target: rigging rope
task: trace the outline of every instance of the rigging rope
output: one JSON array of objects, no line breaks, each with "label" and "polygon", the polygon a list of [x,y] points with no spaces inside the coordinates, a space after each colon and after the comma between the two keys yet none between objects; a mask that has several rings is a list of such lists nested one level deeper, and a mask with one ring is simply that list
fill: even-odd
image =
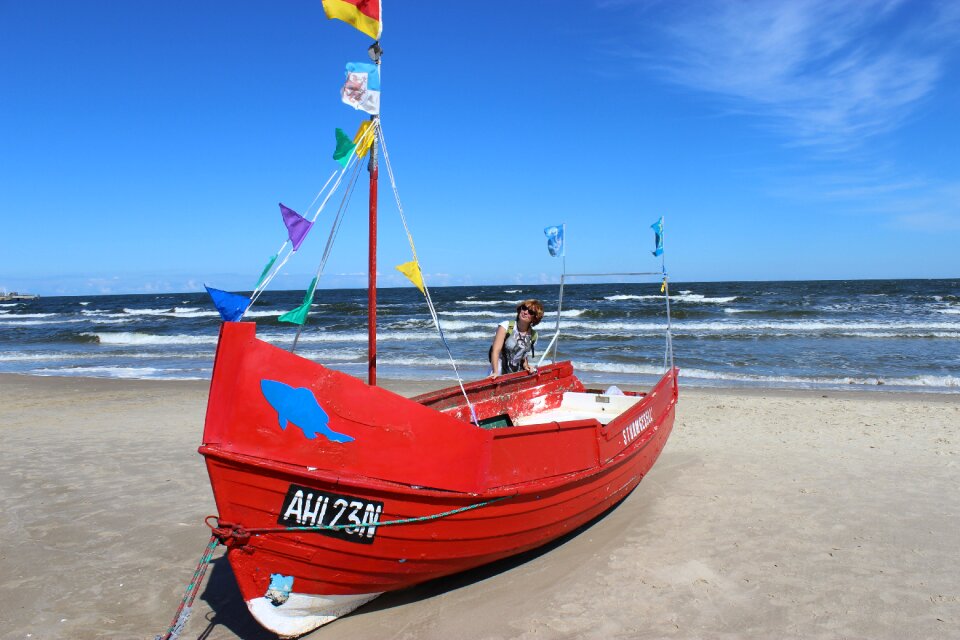
[{"label": "rigging rope", "polygon": [[[354,171],[349,180],[348,187],[345,192],[339,208],[331,226],[331,230],[315,276],[312,282],[312,290],[308,293],[308,297],[312,295],[315,291],[322,275],[337,235],[342,224],[346,210],[356,185],[360,172],[360,162],[354,163]],[[294,352],[304,327],[305,323],[299,325],[290,352]]]},{"label": "rigging rope", "polygon": [[403,226],[416,264],[420,272],[425,298],[432,318],[451,363],[457,379],[458,384],[468,406],[473,423],[479,425],[476,413],[467,393],[457,366],[440,324],[438,316],[422,272],[412,236],[406,220],[389,157],[382,128],[382,121],[379,125],[379,137],[388,174]]},{"label": "rigging rope", "polygon": [[184,595],[167,631],[163,634],[155,636],[155,640],[176,640],[182,631],[192,611],[192,606],[215,550],[219,543],[217,535],[212,535],[204,552],[185,591]]},{"label": "rigging rope", "polygon": [[[304,212],[309,212],[323,193],[327,192],[322,202],[310,220],[311,224],[315,223],[320,214],[324,209],[332,195],[339,187],[346,172],[357,167],[359,163],[359,155],[354,151],[346,165],[339,171],[335,170]],[[284,265],[297,250],[293,249],[284,256],[281,262],[273,267],[270,273],[251,294],[251,301],[247,308],[248,311],[271,282],[280,272]],[[357,144],[357,148],[363,147],[374,134],[372,126],[364,131]],[[290,243],[288,238],[278,251],[277,256]],[[336,181],[328,191],[327,188],[336,175]],[[241,317],[245,315],[246,309]]]}]

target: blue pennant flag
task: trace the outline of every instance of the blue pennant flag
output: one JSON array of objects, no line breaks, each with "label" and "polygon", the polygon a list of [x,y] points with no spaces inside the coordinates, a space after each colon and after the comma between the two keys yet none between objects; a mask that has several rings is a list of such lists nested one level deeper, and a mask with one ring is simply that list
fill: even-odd
[{"label": "blue pennant flag", "polygon": [[658,221],[651,226],[655,233],[655,250],[652,252],[654,256],[660,256],[663,252],[663,217],[660,217]]},{"label": "blue pennant flag", "polygon": [[251,303],[250,299],[244,296],[209,287],[205,285],[206,289],[223,320],[227,322],[231,322],[239,320]]},{"label": "blue pennant flag", "polygon": [[544,230],[548,242],[547,246],[551,256],[556,257],[559,255],[565,255],[564,238],[564,225],[546,227]]}]

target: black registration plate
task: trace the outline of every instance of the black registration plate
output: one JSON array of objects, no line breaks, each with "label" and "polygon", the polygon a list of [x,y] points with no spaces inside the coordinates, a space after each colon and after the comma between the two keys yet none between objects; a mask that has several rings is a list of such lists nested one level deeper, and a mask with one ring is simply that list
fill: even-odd
[{"label": "black registration plate", "polygon": [[316,533],[357,543],[368,544],[373,543],[384,503],[366,500],[361,498],[321,491],[312,488],[291,484],[281,507],[278,523],[290,527],[326,527],[316,529]]}]

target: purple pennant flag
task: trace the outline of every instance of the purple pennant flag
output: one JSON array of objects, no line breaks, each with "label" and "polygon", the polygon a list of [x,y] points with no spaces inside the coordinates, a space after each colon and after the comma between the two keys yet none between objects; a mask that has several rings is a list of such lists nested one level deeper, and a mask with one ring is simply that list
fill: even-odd
[{"label": "purple pennant flag", "polygon": [[298,250],[308,232],[311,228],[313,223],[307,220],[296,212],[280,203],[279,205],[283,219],[288,231],[288,238],[293,244],[293,251]]}]

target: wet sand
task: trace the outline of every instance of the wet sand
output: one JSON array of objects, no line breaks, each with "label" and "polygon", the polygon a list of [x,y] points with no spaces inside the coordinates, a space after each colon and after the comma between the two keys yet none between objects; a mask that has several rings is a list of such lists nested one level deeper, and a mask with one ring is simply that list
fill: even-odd
[{"label": "wet sand", "polygon": [[[960,395],[682,389],[675,432],[655,468],[632,495],[601,519],[546,549],[377,599],[351,615],[309,634],[309,638],[543,639],[580,638],[960,638]],[[215,510],[198,447],[205,408],[207,383],[44,378],[0,374],[0,638],[151,638],[165,630],[210,534],[201,521]],[[219,550],[182,638],[272,638],[248,614]],[[385,383],[402,393],[420,392],[441,384],[401,385]]]}]

